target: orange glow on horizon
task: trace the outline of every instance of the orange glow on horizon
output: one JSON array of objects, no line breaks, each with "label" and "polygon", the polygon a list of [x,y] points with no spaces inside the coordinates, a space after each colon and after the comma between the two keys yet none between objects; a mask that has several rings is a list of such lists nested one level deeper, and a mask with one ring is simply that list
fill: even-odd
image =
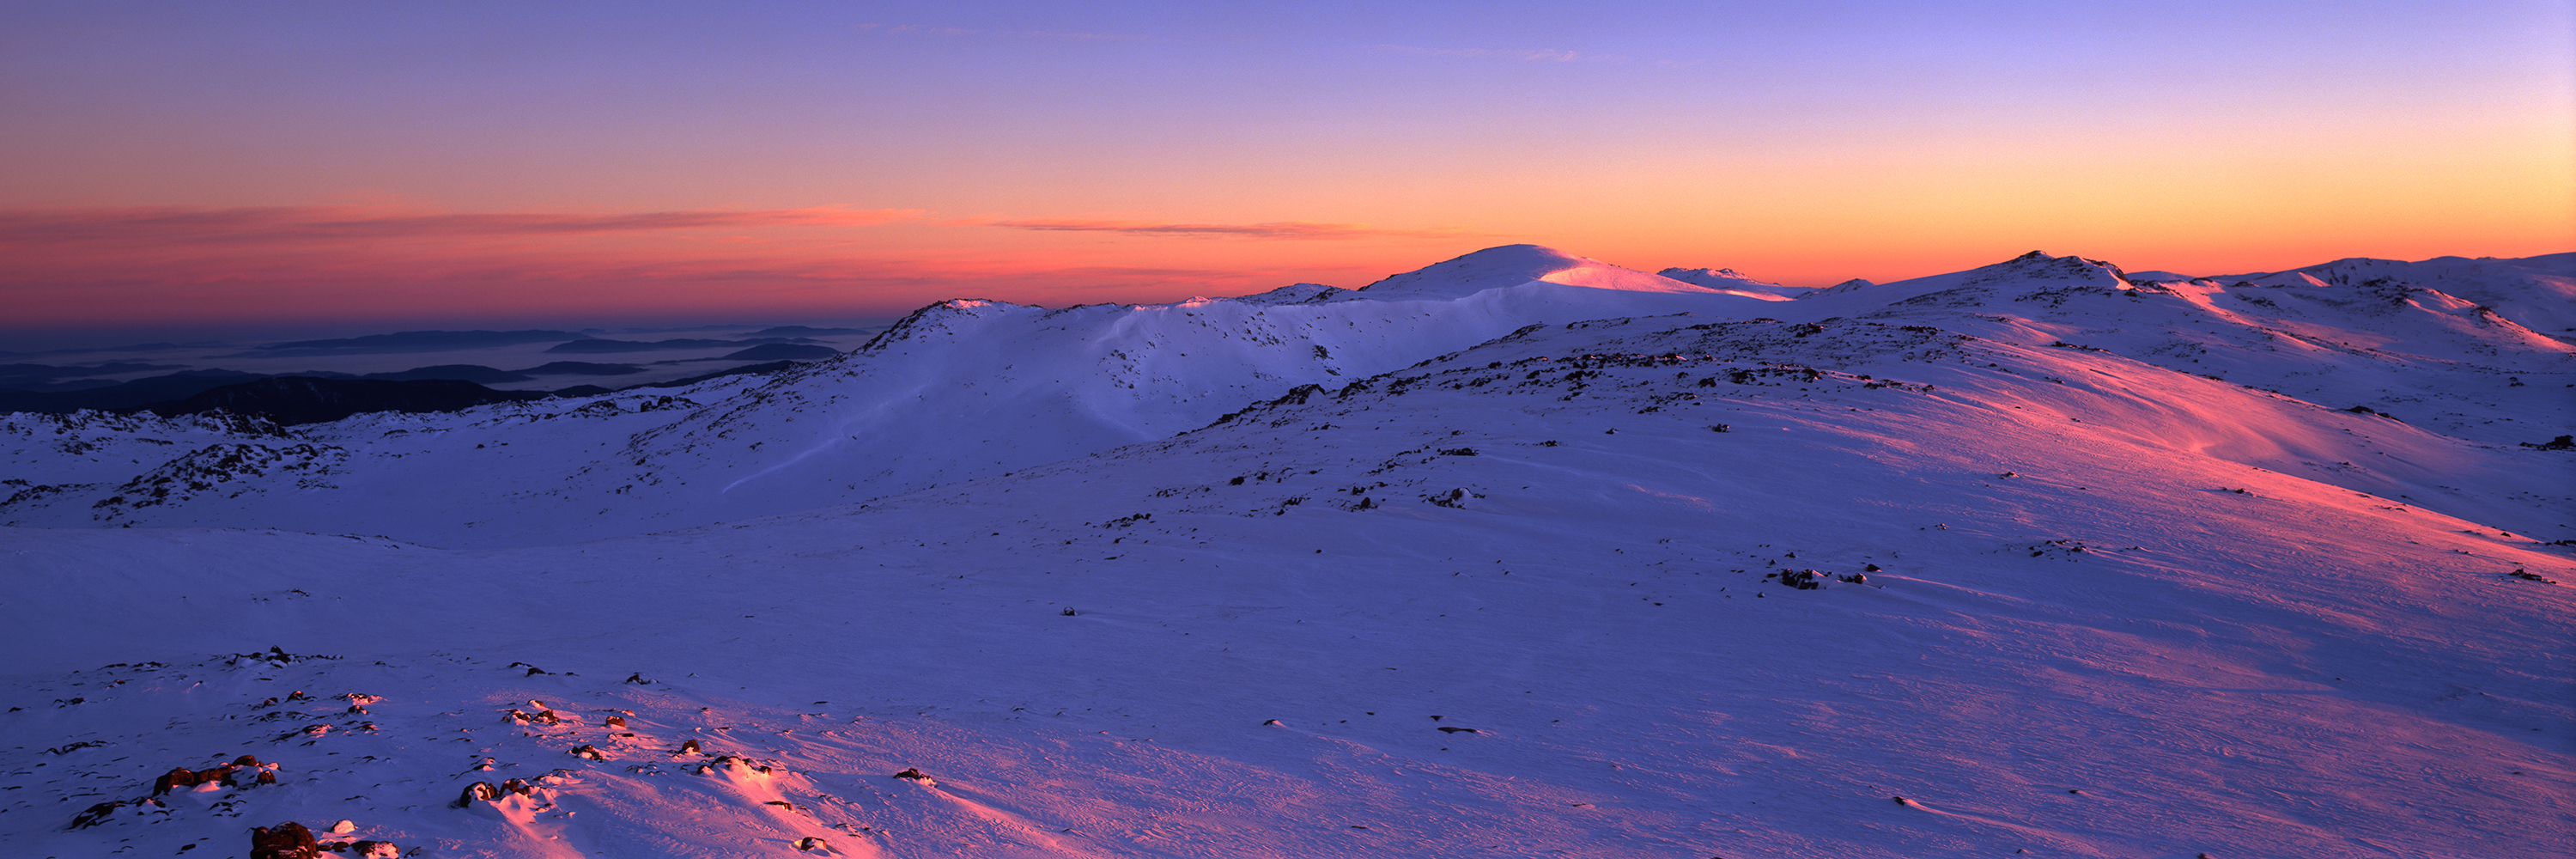
[{"label": "orange glow on horizon", "polygon": [[1753,216],[1718,205],[1666,210],[1643,222],[1538,212],[1526,232],[1279,221],[1232,224],[1117,218],[945,218],[917,210],[826,208],[628,213],[439,213],[356,206],[41,210],[0,213],[0,285],[12,298],[16,327],[203,321],[459,316],[600,318],[708,314],[851,318],[896,315],[942,298],[973,297],[1052,306],[1248,294],[1303,280],[1351,288],[1480,248],[1516,242],[1539,243],[1631,268],[1730,267],[1757,279],[1813,287],[1857,277],[1883,282],[1975,267],[2035,249],[2109,260],[2125,267],[2213,275],[2275,270],[2347,257],[2524,256],[2568,250],[2576,219],[2537,211],[2536,199],[2446,207],[2441,231],[2414,229],[2388,212],[2356,209],[2351,195],[2325,195],[2270,207],[2216,206],[2178,198],[2086,218],[2101,196],[1965,198],[1933,187],[1911,201],[1897,193],[1876,209],[1839,210],[1810,201]]},{"label": "orange glow on horizon", "polygon": [[[105,15],[84,6],[0,8],[0,37],[17,63],[0,180],[0,294],[15,328],[297,318],[750,316],[883,317],[959,295],[1046,305],[1252,293],[1303,280],[1352,287],[1491,245],[1530,242],[1632,268],[1723,267],[1791,286],[1898,280],[1969,268],[2037,249],[2195,275],[2277,270],[2348,257],[2527,256],[2576,249],[2576,80],[2565,74],[2576,25],[2564,4],[2521,4],[2472,14],[2426,6],[2347,16],[2191,1],[2045,15],[2010,4],[1950,11],[1868,1],[1862,15],[1783,8],[1752,16],[1696,3],[1586,7],[1573,28],[1558,10],[1406,7],[1324,20],[1263,10],[1180,17],[1114,3],[994,14],[1062,21],[869,23],[798,3],[710,17],[667,10],[510,7],[434,16],[395,7],[335,7],[331,15]],[[1027,32],[1121,33],[1115,40],[1021,39]]]}]

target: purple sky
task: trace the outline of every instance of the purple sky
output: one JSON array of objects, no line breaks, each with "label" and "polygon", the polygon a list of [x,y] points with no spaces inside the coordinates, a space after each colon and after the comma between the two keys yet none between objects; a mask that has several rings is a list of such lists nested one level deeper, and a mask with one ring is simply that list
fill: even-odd
[{"label": "purple sky", "polygon": [[0,9],[0,289],[18,330],[229,323],[374,324],[426,319],[550,321],[879,316],[958,294],[1052,304],[1251,292],[1302,279],[1350,286],[1488,245],[1530,241],[1632,267],[1726,266],[1793,285],[1893,279],[1973,266],[2037,248],[2195,274],[2271,270],[2347,256],[2532,255],[2576,246],[2575,14],[2559,3],[1675,3],[1155,4],[655,3],[19,2]]}]

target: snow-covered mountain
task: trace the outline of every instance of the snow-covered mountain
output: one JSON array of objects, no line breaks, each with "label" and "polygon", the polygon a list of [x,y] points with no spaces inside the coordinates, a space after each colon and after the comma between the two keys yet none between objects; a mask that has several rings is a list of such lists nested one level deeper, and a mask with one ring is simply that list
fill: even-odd
[{"label": "snow-covered mountain", "polygon": [[[208,436],[183,419],[151,427],[121,419],[17,417],[12,458],[31,495],[0,507],[0,521],[26,525],[208,525],[379,534],[440,545],[528,545],[709,523],[869,499],[1169,436],[1299,385],[1336,383],[1382,372],[1540,322],[1682,312],[1733,318],[1778,303],[1774,298],[1698,287],[1528,245],[1489,249],[1355,290],[1294,287],[1244,299],[1203,299],[1167,305],[1044,308],[968,299],[926,306],[849,356],[751,388],[719,381],[674,395],[544,402],[444,416],[378,415],[296,430],[289,446],[314,446],[329,462],[326,477],[264,470],[200,489],[175,488],[148,472],[170,458],[106,453],[138,439],[201,458],[212,445],[268,445],[282,440]],[[100,449],[71,460],[43,441],[64,433]]]},{"label": "snow-covered mountain", "polygon": [[1798,298],[1812,292],[1812,288],[1791,286],[1755,280],[1730,268],[1690,268],[1670,267],[1657,272],[1660,276],[1706,287],[1769,295],[1792,299]]},{"label": "snow-covered mountain", "polygon": [[2444,257],[2417,262],[2353,258],[2276,273],[2210,278],[2214,282],[2299,287],[2351,286],[2380,280],[2434,290],[2480,305],[2531,329],[2563,338],[2576,333],[2576,252],[2520,259]]},{"label": "snow-covered mountain", "polygon": [[[1854,318],[1927,325],[2013,343],[2094,349],[2292,396],[2332,408],[2364,408],[2453,437],[2496,445],[2548,440],[2576,423],[2576,398],[2534,395],[2569,371],[2569,343],[2518,324],[2497,306],[2547,306],[2570,279],[2539,262],[2478,261],[2480,306],[2403,279],[2406,263],[2375,264],[2371,277],[2277,286],[2131,282],[2108,263],[2036,254],[1970,271],[1887,284],[1847,284],[1789,300],[1757,290],[1703,287],[1528,245],[1484,250],[1350,291],[1305,284],[1245,298],[1052,309],[966,299],[931,304],[848,356],[777,377],[720,380],[678,392],[520,403],[445,415],[378,414],[282,432],[242,432],[184,418],[159,422],[93,414],[2,418],[10,496],[0,500],[0,523],[33,526],[193,525],[375,534],[443,546],[548,544],[690,526],[868,500],[1166,437],[1302,385],[1336,386],[1540,323],[1674,313],[1797,321]],[[2460,262],[2421,263],[2430,281],[2468,283]]]},{"label": "snow-covered mountain", "polygon": [[[239,849],[245,828],[288,820],[443,856],[1389,856],[2546,856],[2566,853],[2576,770],[2574,451],[2575,358],[2538,318],[2564,260],[2484,261],[2475,305],[2401,263],[2307,283],[2132,279],[2108,263],[2037,254],[1958,274],[1784,295],[1707,287],[1524,246],[1488,250],[1350,292],[1306,284],[1248,298],[1053,310],[965,300],[932,305],[854,354],[787,377],[719,380],[664,396],[545,401],[285,428],[233,417],[10,416],[1,637],[16,786],[0,803],[0,853],[59,856]],[[144,803],[152,777],[248,755],[257,766]],[[477,800],[472,783],[525,785]]]},{"label": "snow-covered mountain", "polygon": [[[2576,346],[2523,324],[2546,317],[2513,315],[2428,287],[2454,268],[2449,258],[2417,264],[2381,262],[2382,276],[2357,282],[2271,287],[2246,282],[2227,287],[2212,280],[2133,283],[2111,263],[2034,252],[2009,261],[1963,272],[1885,284],[1851,284],[1818,291],[1797,302],[1810,318],[1838,315],[1888,321],[1909,321],[2019,343],[2103,351],[2339,408],[2363,407],[2461,438],[2499,445],[2544,440],[2576,424],[2576,398],[2563,395]],[[2520,261],[2481,261],[2488,271],[2521,273],[2487,278],[2475,287],[2484,295],[2525,297],[2508,302],[2523,307],[2549,306],[2576,271],[2564,256]]]}]

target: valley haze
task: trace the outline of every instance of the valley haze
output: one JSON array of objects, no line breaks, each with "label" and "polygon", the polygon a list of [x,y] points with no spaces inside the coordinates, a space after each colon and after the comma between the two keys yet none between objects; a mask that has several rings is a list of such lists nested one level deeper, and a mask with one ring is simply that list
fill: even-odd
[{"label": "valley haze", "polygon": [[288,420],[219,408],[70,408],[0,414],[0,692],[12,790],[0,798],[0,851],[14,856],[235,855],[252,829],[294,821],[342,850],[426,856],[885,856],[2548,857],[2576,851],[2576,345],[2576,257],[2347,259],[2281,272],[2195,277],[2042,252],[1902,282],[1790,288],[1719,268],[1636,271],[1525,243],[1494,247],[1351,289],[1301,283],[1241,297],[1055,307],[956,298],[877,324],[388,334],[202,347],[187,363],[119,353],[21,358],[19,394],[94,390],[242,361],[325,361],[208,391],[311,406],[354,391],[519,390],[518,399]]}]

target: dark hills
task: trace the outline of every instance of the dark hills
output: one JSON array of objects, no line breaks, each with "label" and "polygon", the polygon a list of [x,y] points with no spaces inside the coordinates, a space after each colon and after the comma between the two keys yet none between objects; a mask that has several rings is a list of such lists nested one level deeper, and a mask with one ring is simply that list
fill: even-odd
[{"label": "dark hills", "polygon": [[748,346],[792,343],[806,338],[776,337],[755,337],[735,340],[717,339],[679,338],[656,341],[634,341],[599,338],[564,342],[544,351],[550,353],[573,354],[599,354],[650,351],[718,348],[730,346]]},{"label": "dark hills", "polygon": [[34,351],[0,351],[0,357],[29,357],[51,355],[169,351],[192,349],[220,348],[230,344],[203,341],[180,343],[162,341],[103,347],[83,347],[51,349]]},{"label": "dark hills", "polygon": [[561,343],[544,351],[550,353],[575,354],[602,354],[681,349],[715,348],[727,346],[743,345],[744,341],[681,338],[656,341],[635,341],[608,339],[588,339]]},{"label": "dark hills", "polygon": [[[94,377],[158,370],[180,370],[185,365],[129,362],[114,362],[87,366],[59,366],[27,363],[0,364],[0,390],[67,390],[58,385],[69,384],[78,387],[97,387],[114,383],[94,381]],[[64,382],[59,380],[93,380],[89,382]]]},{"label": "dark hills", "polygon": [[266,345],[241,353],[241,357],[284,357],[450,351],[541,342],[589,340],[589,335],[571,332],[547,330],[479,331],[413,331],[345,338],[293,341]]},{"label": "dark hills", "polygon": [[[266,377],[203,390],[179,400],[152,403],[142,409],[165,417],[219,410],[235,414],[264,416],[282,426],[328,422],[367,412],[448,412],[495,403],[543,399],[554,396],[585,396],[612,392],[608,389],[586,385],[555,391],[499,391],[470,382],[450,379],[334,379],[303,376]],[[680,387],[726,376],[775,372],[799,365],[795,361],[778,361],[737,367],[678,380],[634,386],[639,389]]]},{"label": "dark hills", "polygon": [[722,356],[723,359],[762,361],[789,360],[820,360],[840,356],[839,351],[823,345],[793,343],[767,343],[738,351]]},{"label": "dark hills", "polygon": [[423,380],[454,380],[486,385],[496,383],[529,381],[534,377],[524,374],[481,365],[458,364],[427,366],[401,371],[366,374],[361,378],[400,381]]},{"label": "dark hills", "polygon": [[[267,415],[281,425],[324,422],[366,412],[393,411],[414,413],[452,411],[491,403],[539,399],[550,396],[590,396],[624,389],[680,387],[726,376],[776,372],[801,363],[794,360],[773,360],[678,379],[614,389],[586,384],[550,391],[503,391],[485,387],[484,382],[515,382],[546,375],[623,375],[643,372],[637,365],[559,361],[517,372],[477,365],[439,365],[359,377],[344,374],[311,372],[279,377],[221,369],[190,371],[78,389],[0,390],[0,412],[67,413],[83,409],[123,412],[147,411],[166,416],[221,410],[234,413]],[[793,344],[764,344],[818,350],[823,357],[839,354],[824,347]],[[22,375],[43,376],[48,370],[24,370]]]},{"label": "dark hills", "polygon": [[555,361],[536,367],[515,371],[530,376],[563,375],[626,375],[641,372],[643,368],[630,364],[617,364],[571,361]]},{"label": "dark hills", "polygon": [[76,390],[0,391],[0,412],[28,412],[65,413],[81,409],[120,411],[137,409],[151,404],[188,397],[207,390],[261,378],[260,374],[217,369],[189,371]]},{"label": "dark hills", "polygon": [[809,337],[860,334],[869,333],[862,329],[835,327],[814,327],[799,325],[774,326],[745,336],[752,338],[775,337]]}]

